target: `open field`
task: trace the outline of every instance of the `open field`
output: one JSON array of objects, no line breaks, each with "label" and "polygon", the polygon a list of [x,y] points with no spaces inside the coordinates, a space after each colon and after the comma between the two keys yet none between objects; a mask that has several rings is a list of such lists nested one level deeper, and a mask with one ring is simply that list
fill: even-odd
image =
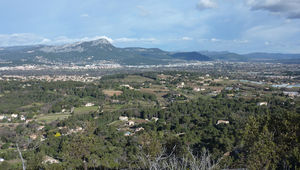
[{"label": "open field", "polygon": [[99,106],[94,106],[88,107],[82,106],[84,107],[79,107],[74,109],[74,114],[88,114],[86,113],[97,111],[98,107]]},{"label": "open field", "polygon": [[42,103],[34,103],[27,105],[20,107],[20,108],[24,109],[28,109],[34,107],[40,107],[44,104]]},{"label": "open field", "polygon": [[14,128],[23,123],[0,123],[0,127],[7,127]]},{"label": "open field", "polygon": [[164,80],[169,78],[173,76],[170,75],[160,74],[156,76],[161,79],[165,79]]},{"label": "open field", "polygon": [[161,85],[153,85],[149,88],[141,88],[140,92],[141,90],[141,92],[153,94],[157,96],[158,97],[160,97],[168,93],[166,92],[169,92],[169,89],[165,88],[165,86]]},{"label": "open field", "polygon": [[122,91],[114,90],[103,90],[103,92],[105,95],[112,96],[116,95],[117,96],[121,95],[123,92]]},{"label": "open field", "polygon": [[49,123],[56,120],[62,120],[67,118],[72,115],[68,113],[57,113],[55,114],[48,114],[46,115],[42,114],[37,116],[36,119],[39,122]]},{"label": "open field", "polygon": [[125,106],[121,104],[108,104],[104,106],[103,111],[107,112],[111,112],[119,110],[123,107]]},{"label": "open field", "polygon": [[161,105],[162,106],[166,105],[164,98],[162,96],[166,95],[169,91],[169,89],[166,89],[165,86],[161,85],[153,85],[149,88],[141,88],[140,91],[144,93],[148,93],[156,95],[157,99]]},{"label": "open field", "polygon": [[130,75],[121,80],[123,82],[136,82],[140,83],[148,81],[154,81],[152,79],[144,77],[137,75]]}]

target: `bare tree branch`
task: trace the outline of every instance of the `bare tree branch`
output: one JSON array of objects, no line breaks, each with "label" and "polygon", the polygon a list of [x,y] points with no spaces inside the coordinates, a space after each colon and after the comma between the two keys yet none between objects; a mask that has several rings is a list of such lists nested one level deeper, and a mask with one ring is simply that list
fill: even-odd
[{"label": "bare tree branch", "polygon": [[139,167],[142,169],[158,170],[159,169],[184,170],[188,169],[195,170],[214,170],[219,168],[219,162],[220,162],[222,158],[218,159],[217,162],[214,162],[211,157],[211,154],[205,148],[201,153],[201,154],[199,158],[197,156],[193,155],[192,151],[188,148],[188,155],[181,158],[174,155],[175,150],[175,146],[171,153],[167,155],[165,147],[155,158],[154,158],[149,155],[146,155],[141,148],[141,152],[139,156],[139,160],[141,161],[143,167]]},{"label": "bare tree branch", "polygon": [[17,150],[19,154],[20,158],[22,162],[22,164],[23,170],[26,170],[25,160],[23,159],[22,154],[19,148],[18,143],[16,143]]}]

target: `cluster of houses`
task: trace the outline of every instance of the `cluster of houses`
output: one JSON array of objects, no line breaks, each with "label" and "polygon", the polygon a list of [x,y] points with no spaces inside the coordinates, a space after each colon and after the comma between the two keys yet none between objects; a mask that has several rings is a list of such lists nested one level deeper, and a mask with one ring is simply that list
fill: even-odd
[{"label": "cluster of houses", "polygon": [[178,87],[176,88],[182,88],[186,85],[184,84],[186,83],[182,82],[176,86]]},{"label": "cluster of houses", "polygon": [[120,85],[120,87],[125,87],[131,90],[135,89],[134,88],[127,84],[122,84],[124,85]]},{"label": "cluster of houses", "polygon": [[[74,133],[78,133],[83,131],[84,129],[83,128],[78,126],[79,127],[77,127],[74,129],[70,129],[61,135],[66,136]],[[60,130],[67,129],[66,125],[65,127],[59,127],[58,129]]]},{"label": "cluster of houses", "polygon": [[50,82],[61,81],[68,81],[73,80],[71,81],[86,82],[92,82],[101,79],[101,77],[91,77],[87,75],[83,76],[75,75],[58,75],[54,76],[50,75],[34,76],[27,76],[9,75],[4,75],[0,77],[0,80],[7,80],[5,81],[14,80],[20,80],[24,81],[33,80],[38,80]]},{"label": "cluster of houses", "polygon": [[[60,134],[56,137],[63,135],[62,136],[72,135],[70,134],[82,132],[84,129],[81,127],[76,127],[75,129],[71,129],[64,131],[66,132],[61,134],[59,133],[56,134]],[[36,133],[31,134],[29,137],[31,140],[35,140],[39,138],[37,137],[40,136],[40,141],[43,141],[47,138],[43,135],[40,135]],[[42,130],[45,126],[41,126],[37,127],[38,132],[39,131]],[[60,127],[57,129],[62,130],[64,130],[68,128],[66,127]]]},{"label": "cluster of houses", "polygon": [[299,92],[292,92],[284,91],[283,94],[291,98],[299,97],[300,96]]},{"label": "cluster of houses", "polygon": [[[126,128],[120,129],[122,128],[117,129],[120,131],[121,130],[125,130],[124,136],[132,136],[137,132],[144,130],[144,128],[143,127],[139,127],[133,128],[131,127],[135,126],[136,122],[135,123],[134,119],[128,120],[130,119],[126,116],[120,116],[119,119],[120,121],[125,122],[125,124]],[[154,122],[158,121],[159,118],[155,117],[151,117],[153,118],[151,120],[156,121]],[[147,119],[143,120],[146,122],[150,121]],[[130,130],[132,131],[129,131]]]},{"label": "cluster of houses", "polygon": [[24,115],[12,114],[8,116],[6,115],[0,115],[0,121],[4,120],[8,120],[6,121],[11,122],[13,120],[15,120],[19,118],[21,121],[26,121],[26,117]]},{"label": "cluster of houses", "polygon": [[[39,134],[35,133],[32,134],[28,137],[32,140],[36,140],[38,138]],[[35,128],[39,131],[41,131],[43,129],[44,129],[45,126],[42,125]],[[46,139],[44,135],[41,135],[41,136],[40,140],[43,141]]]},{"label": "cluster of houses", "polygon": [[207,90],[204,88],[194,87],[193,90],[194,91],[198,92]]},{"label": "cluster of houses", "polygon": [[126,122],[126,125],[130,127],[135,125],[135,122],[132,120],[128,120],[130,119],[126,116],[121,116],[120,115],[119,120]]},{"label": "cluster of houses", "polygon": [[144,128],[143,127],[139,127],[139,128],[134,129],[134,132],[126,131],[124,134],[124,136],[132,136],[137,132],[144,130]]}]

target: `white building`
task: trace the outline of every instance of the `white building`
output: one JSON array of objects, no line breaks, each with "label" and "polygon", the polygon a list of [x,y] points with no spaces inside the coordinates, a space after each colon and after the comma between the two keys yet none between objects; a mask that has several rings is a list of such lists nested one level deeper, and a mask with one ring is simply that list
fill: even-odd
[{"label": "white building", "polygon": [[86,103],[86,105],[84,106],[89,107],[94,106],[94,104],[92,103]]},{"label": "white building", "polygon": [[202,89],[196,87],[193,89],[193,90],[197,92],[198,92]]},{"label": "white building", "polygon": [[131,90],[135,89],[134,88],[127,84],[123,84],[125,85],[119,85],[122,87],[126,87],[130,89]]},{"label": "white building", "polygon": [[177,84],[177,88],[183,88],[185,85],[184,81],[183,83],[182,81],[178,86]]},{"label": "white building", "polygon": [[260,106],[267,106],[269,104],[266,102],[258,102],[257,105]]},{"label": "white building", "polygon": [[221,124],[229,124],[229,121],[223,120],[218,120],[216,125]]},{"label": "white building", "polygon": [[6,116],[4,115],[0,115],[0,120],[2,120],[6,118]]},{"label": "white building", "polygon": [[26,119],[27,118],[23,115],[21,115],[20,118],[20,120],[25,121]]},{"label": "white building", "polygon": [[133,121],[128,121],[127,124],[129,126],[134,126],[135,124],[135,122]]},{"label": "white building", "polygon": [[124,121],[128,121],[128,117],[126,116],[121,116],[120,115],[119,120]]},{"label": "white building", "polygon": [[13,118],[17,118],[18,116],[18,114],[12,114],[11,117]]},{"label": "white building", "polygon": [[136,132],[138,132],[144,130],[144,128],[142,127],[138,127],[140,128],[136,128],[135,131]]},{"label": "white building", "polygon": [[155,117],[152,117],[152,121],[153,119],[156,123],[157,122],[159,118]]},{"label": "white building", "polygon": [[45,164],[49,164],[60,163],[60,161],[57,161],[59,160],[53,158],[49,156],[45,156],[44,159],[45,160],[41,163]]},{"label": "white building", "polygon": [[35,134],[31,134],[30,137],[30,139],[35,140],[37,139],[37,135]]}]

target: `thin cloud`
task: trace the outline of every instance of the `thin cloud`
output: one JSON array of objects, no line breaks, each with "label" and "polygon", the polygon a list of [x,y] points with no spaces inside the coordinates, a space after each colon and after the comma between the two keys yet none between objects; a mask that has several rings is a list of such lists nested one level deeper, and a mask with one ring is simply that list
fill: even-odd
[{"label": "thin cloud", "polygon": [[85,41],[91,41],[99,39],[105,39],[111,43],[113,43],[114,42],[112,38],[105,36],[97,36],[91,37],[75,38],[69,38],[65,36],[59,36],[61,37],[56,37],[52,42],[52,44],[62,44],[71,43]]},{"label": "thin cloud", "polygon": [[221,39],[213,38],[211,38],[211,42],[218,42],[223,41]]},{"label": "thin cloud", "polygon": [[116,43],[133,42],[152,42],[157,40],[154,38],[127,38],[123,37],[125,38],[119,38],[114,40],[113,42]]},{"label": "thin cloud", "polygon": [[210,9],[215,8],[217,7],[217,3],[216,3],[212,0],[200,0],[197,5],[197,9],[200,10]]},{"label": "thin cloud", "polygon": [[90,40],[104,39],[105,39],[109,42],[112,43],[115,41],[111,38],[106,36],[94,36],[96,37],[92,37]]},{"label": "thin cloud", "polygon": [[243,33],[243,38],[253,40],[270,40],[279,42],[285,40],[294,40],[294,38],[299,36],[300,34],[300,30],[297,28],[291,25],[281,25],[275,26],[263,25],[259,25],[261,26],[257,26],[250,28]]},{"label": "thin cloud", "polygon": [[182,37],[182,40],[187,41],[193,40],[193,38],[189,37]]},{"label": "thin cloud", "polygon": [[35,34],[29,33],[16,33],[14,34],[0,34],[0,47],[3,46],[11,46],[28,45],[47,44],[53,44],[51,45],[58,44],[64,44],[77,42],[86,41],[90,41],[100,39],[105,39],[111,43],[115,42],[113,40],[113,39],[106,36],[82,37],[84,38],[71,38],[64,36],[54,37],[56,38],[51,39],[40,36]]},{"label": "thin cloud", "polygon": [[249,40],[238,40],[237,39],[233,40],[234,43],[241,44],[245,44],[249,43]]},{"label": "thin cloud", "polygon": [[89,15],[87,14],[81,14],[80,17],[89,17]]},{"label": "thin cloud", "polygon": [[279,14],[291,19],[300,19],[300,1],[298,0],[247,0],[247,4],[251,7],[252,10],[263,10],[271,12],[277,14]]},{"label": "thin cloud", "polygon": [[137,6],[136,6],[139,11],[139,14],[144,17],[149,16],[150,16],[151,12],[152,11],[147,10],[144,6],[139,5]]},{"label": "thin cloud", "polygon": [[13,46],[24,45],[28,45],[43,44],[51,42],[51,40],[44,37],[29,33],[15,33],[13,34],[0,34],[0,46]]},{"label": "thin cloud", "polygon": [[40,42],[43,44],[50,43],[52,41],[50,39],[46,38],[45,38]]},{"label": "thin cloud", "polygon": [[25,45],[46,44],[52,45],[59,44],[65,44],[77,42],[87,41],[91,41],[101,39],[105,39],[111,43],[122,43],[131,42],[146,43],[150,43],[157,42],[159,41],[155,38],[125,38],[127,37],[113,39],[109,37],[105,36],[81,37],[83,38],[70,38],[65,36],[61,36],[55,37],[52,39],[47,38],[34,34],[26,33],[23,33],[19,34],[0,34],[0,46],[8,46]]}]

